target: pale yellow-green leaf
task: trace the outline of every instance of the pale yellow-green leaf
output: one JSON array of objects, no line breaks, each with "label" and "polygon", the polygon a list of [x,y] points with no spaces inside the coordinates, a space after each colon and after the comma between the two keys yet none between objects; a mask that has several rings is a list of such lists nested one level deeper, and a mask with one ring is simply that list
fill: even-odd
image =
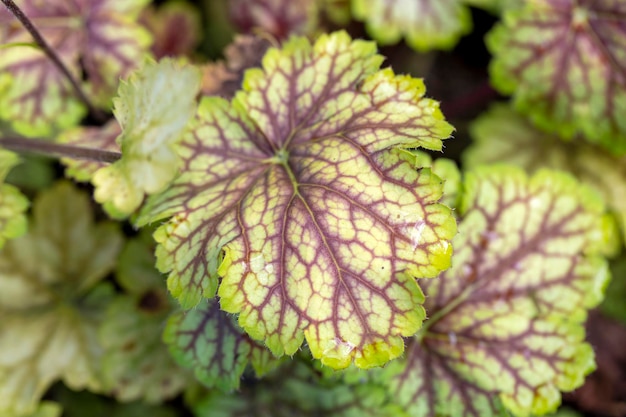
[{"label": "pale yellow-green leaf", "polygon": [[110,203],[115,211],[129,214],[139,207],[145,195],[162,191],[175,176],[179,168],[179,159],[174,149],[188,122],[195,112],[196,104],[195,98],[199,91],[201,75],[199,70],[191,66],[178,63],[170,59],[165,59],[157,63],[148,63],[119,87],[118,96],[114,101],[114,113],[123,130],[117,140],[122,150],[122,158],[111,165],[98,170],[92,180],[96,188],[95,199],[101,203]]},{"label": "pale yellow-green leaf", "polygon": [[0,253],[0,364],[0,416],[15,414],[24,415],[35,412],[42,395],[55,381],[60,380],[73,389],[100,389],[100,382],[97,370],[101,349],[96,336],[96,330],[104,309],[112,296],[112,287],[99,283],[113,267],[122,242],[119,230],[112,224],[94,224],[88,197],[67,183],[62,183],[41,194],[34,204],[29,233],[8,243]]},{"label": "pale yellow-green leaf", "polygon": [[[34,412],[24,416],[14,416],[17,417],[61,417],[62,413],[62,408],[59,404],[49,401],[45,401],[40,404],[38,408]],[[13,416],[2,416],[5,417],[15,417]]]}]

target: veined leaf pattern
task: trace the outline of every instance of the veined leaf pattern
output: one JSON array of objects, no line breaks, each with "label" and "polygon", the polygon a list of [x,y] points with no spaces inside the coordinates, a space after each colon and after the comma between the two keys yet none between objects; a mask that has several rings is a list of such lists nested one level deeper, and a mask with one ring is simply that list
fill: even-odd
[{"label": "veined leaf pattern", "polygon": [[[16,4],[21,8],[78,81],[85,75],[88,94],[104,107],[109,106],[120,77],[125,77],[142,62],[151,42],[149,33],[137,23],[137,17],[149,0],[45,0],[15,0]],[[84,114],[83,105],[77,100],[67,80],[47,56],[36,46],[22,45],[0,48],[0,73],[7,72],[13,75],[14,79],[10,89],[0,96],[0,118],[11,120],[14,129],[25,135],[39,136],[50,135],[56,131],[76,124]],[[3,5],[0,10],[0,44],[33,43],[32,37]]]},{"label": "veined leaf pattern", "polygon": [[[588,143],[578,137],[570,141],[563,141],[558,136],[539,130],[522,115],[516,112],[507,105],[496,105],[472,123],[471,132],[474,143],[463,155],[465,166],[472,168],[483,164],[504,163],[516,164],[531,174],[541,168],[560,170],[571,173],[582,182],[596,189],[602,196],[621,227],[623,241],[626,241],[626,180],[626,156],[615,156],[600,146]],[[616,242],[608,242],[606,253],[610,255],[619,250],[619,237]]]},{"label": "veined leaf pattern", "polygon": [[218,97],[204,97],[193,125],[180,144],[183,169],[169,190],[150,199],[140,214],[139,225],[173,215],[172,219],[156,231],[158,267],[169,274],[168,287],[186,309],[195,306],[205,297],[214,297],[221,276],[219,295],[222,309],[239,315],[239,323],[254,339],[264,341],[275,355],[294,354],[306,338],[314,356],[332,367],[343,368],[353,361],[360,367],[378,366],[403,353],[403,336],[413,335],[421,327],[423,298],[415,277],[433,277],[449,266],[451,251],[448,241],[455,233],[456,223],[447,207],[437,204],[442,192],[441,181],[426,168],[416,172],[403,148],[441,149],[443,140],[452,132],[434,101],[425,98],[422,80],[396,75],[389,69],[378,71],[381,61],[372,42],[352,41],[344,32],[321,36],[313,46],[304,38],[293,38],[281,49],[270,49],[263,60],[263,69],[251,69],[245,74],[244,89],[230,103]]},{"label": "veined leaf pattern", "polygon": [[353,14],[357,19],[365,21],[368,31],[372,37],[382,44],[389,44],[397,42],[404,37],[408,45],[419,51],[424,51],[432,49],[449,49],[453,47],[461,36],[469,32],[472,26],[471,15],[463,0],[352,0]]},{"label": "veined leaf pattern", "polygon": [[39,196],[33,203],[34,215],[27,234],[17,239],[9,241],[0,253],[0,380],[0,412],[4,415],[22,415],[35,411],[43,394],[55,382],[62,379],[68,387],[77,390],[88,388],[94,390],[102,389],[97,367],[102,351],[96,333],[106,307],[114,296],[112,286],[99,282],[112,270],[123,241],[115,224],[107,223],[95,224],[92,218],[87,195],[81,193],[67,183],[60,183]]},{"label": "veined leaf pattern", "polygon": [[389,387],[411,416],[499,416],[507,409],[517,416],[540,415],[555,411],[560,402],[560,391],[570,391],[582,385],[585,375],[595,368],[592,346],[584,342],[586,311],[601,302],[608,277],[607,263],[596,253],[602,238],[601,215],[604,208],[591,190],[580,185],[572,177],[556,171],[539,170],[531,179],[519,168],[501,166],[477,169],[468,175],[460,209],[462,218],[455,241],[455,264],[437,279],[420,282],[427,296],[425,307],[430,317],[421,332],[408,343],[406,357],[385,371],[392,375]]},{"label": "veined leaf pattern", "polygon": [[240,379],[248,364],[252,365],[256,373],[260,377],[274,368],[280,363],[263,344],[253,340],[236,324],[236,319],[220,309],[217,300],[213,299],[202,303],[197,307],[189,311],[176,313],[169,320],[165,330],[163,338],[168,345],[173,356],[182,365],[193,369],[198,380],[208,387],[216,387],[226,391],[239,388]]},{"label": "veined leaf pattern", "polygon": [[494,55],[494,59],[490,68],[494,85],[503,93],[512,94],[515,107],[526,114],[542,129],[567,137],[572,137],[578,133],[583,133],[588,141],[597,143],[618,154],[626,154],[626,118],[622,117],[626,110],[626,3],[613,0],[539,0],[527,2],[525,9],[506,12],[503,22],[487,36],[487,43]]}]

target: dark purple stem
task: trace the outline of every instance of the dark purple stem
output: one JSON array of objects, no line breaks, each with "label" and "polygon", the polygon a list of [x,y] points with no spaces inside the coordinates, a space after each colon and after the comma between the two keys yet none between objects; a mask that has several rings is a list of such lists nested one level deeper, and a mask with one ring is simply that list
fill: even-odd
[{"label": "dark purple stem", "polygon": [[73,159],[77,159],[108,163],[112,163],[120,159],[122,155],[118,152],[106,151],[93,148],[86,148],[69,145],[58,144],[35,139],[29,139],[21,137],[0,137],[0,147],[17,152],[30,153],[34,153],[49,156],[65,157]]},{"label": "dark purple stem", "polygon": [[90,113],[97,121],[102,122],[106,121],[106,115],[100,110],[95,107],[82,89],[80,85],[53,49],[51,48],[31,21],[15,3],[13,0],[1,0],[8,10],[21,22],[24,27],[31,35],[41,49],[69,81],[75,93],[78,97],[87,107]]}]

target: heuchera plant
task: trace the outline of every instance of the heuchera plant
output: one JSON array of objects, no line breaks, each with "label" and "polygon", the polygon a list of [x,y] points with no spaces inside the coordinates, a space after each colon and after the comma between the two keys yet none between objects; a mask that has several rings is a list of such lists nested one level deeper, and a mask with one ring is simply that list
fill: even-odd
[{"label": "heuchera plant", "polygon": [[[562,394],[579,388],[596,366],[593,347],[585,339],[587,312],[603,301],[613,258],[615,277],[605,312],[626,321],[623,305],[626,228],[626,90],[626,5],[613,0],[243,0],[194,4],[176,0],[152,3],[147,0],[0,0],[0,382],[0,415],[10,417],[113,416],[450,416],[530,416],[556,412]],[[433,49],[452,49],[471,28],[479,7],[499,21],[486,37],[492,85],[505,96],[469,125],[474,144],[440,155],[450,141],[464,141],[465,128],[456,131],[415,73],[397,74],[377,49],[404,41],[403,54],[433,62]],[[219,61],[210,61],[203,52],[220,47],[239,30]],[[476,95],[460,101],[473,108]]]}]

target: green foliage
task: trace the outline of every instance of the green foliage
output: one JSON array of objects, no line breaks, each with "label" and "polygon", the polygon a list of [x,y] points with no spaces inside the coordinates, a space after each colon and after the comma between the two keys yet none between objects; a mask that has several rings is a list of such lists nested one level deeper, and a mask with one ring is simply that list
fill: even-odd
[{"label": "green foliage", "polygon": [[25,212],[29,204],[27,199],[15,186],[8,184],[2,184],[6,178],[10,170],[20,162],[17,155],[6,150],[0,149],[0,248],[3,247],[7,239],[15,238],[25,233],[27,228],[27,220],[23,213]]},{"label": "green foliage", "polygon": [[[5,181],[10,184],[22,190],[26,193],[45,189],[51,186],[55,180],[55,171],[53,166],[53,162],[50,158],[32,155],[26,155],[20,159],[20,163],[12,168],[6,177]],[[0,154],[5,151],[0,150]]]},{"label": "green foliage", "polygon": [[[592,346],[584,340],[588,309],[598,307],[610,285],[606,302],[599,309],[626,323],[626,10],[621,2],[608,0],[15,0],[49,45],[52,53],[68,68],[69,78],[33,40],[20,21],[0,2],[0,415],[8,417],[472,417],[545,415],[557,411],[562,393],[578,389],[596,365]],[[510,102],[495,105],[471,122],[464,116],[474,114],[496,95],[488,91],[487,71],[467,76],[458,68],[484,50],[464,50],[474,37],[452,49],[472,28],[471,7],[484,8],[500,21],[485,40],[492,55],[490,81]],[[430,96],[455,97],[447,106],[458,131],[452,147],[445,140],[456,131],[428,97],[423,81],[390,69],[376,49],[382,44],[390,65],[414,73],[419,52],[445,48],[424,58],[435,63],[428,72]],[[63,166],[28,154],[22,160],[13,151],[58,157],[80,189],[61,179]],[[229,41],[229,25],[241,31],[216,62],[206,60]],[[351,38],[367,33],[379,43]],[[474,144],[464,146],[468,126]],[[439,71],[441,61],[456,64]],[[404,40],[409,48],[390,46]]]},{"label": "green foliage", "polygon": [[459,233],[453,242],[456,263],[437,279],[421,283],[428,298],[425,306],[430,318],[423,329],[408,344],[406,357],[389,367],[382,376],[390,378],[389,389],[411,415],[472,416],[499,416],[503,406],[516,415],[543,414],[556,410],[560,402],[559,390],[570,391],[581,385],[585,375],[594,369],[593,350],[583,341],[586,310],[600,303],[608,278],[608,269],[605,261],[598,255],[603,207],[591,190],[579,187],[573,178],[557,172],[539,171],[530,179],[519,169],[502,166],[478,169],[466,175],[460,208]]},{"label": "green foliage", "polygon": [[[85,86],[94,100],[100,105],[108,107],[117,87],[119,78],[128,76],[141,62],[151,41],[150,34],[135,21],[148,0],[78,0],[70,5],[64,0],[48,0],[45,4],[32,0],[17,0],[16,4],[21,7],[74,76],[79,76],[83,70],[88,81]],[[0,90],[0,118],[10,121],[14,129],[22,134],[32,136],[48,136],[59,130],[75,125],[85,113],[84,107],[75,96],[65,77],[39,47],[33,46],[29,33],[11,15],[3,6],[0,10],[0,25],[5,27],[0,33],[0,43],[13,45],[5,48],[0,48],[0,73],[12,75],[13,80],[6,91]]]},{"label": "green foliage", "polygon": [[169,297],[162,277],[154,267],[153,245],[150,244],[150,236],[145,233],[141,239],[130,240],[121,253],[116,273],[116,281],[125,293],[109,304],[103,323],[99,329],[99,339],[104,351],[101,361],[104,390],[124,402],[142,399],[148,403],[158,403],[176,396],[187,386],[190,376],[175,365],[161,339],[163,324],[175,307]]},{"label": "green foliage", "polygon": [[0,311],[2,318],[0,325],[0,395],[3,399],[0,408],[3,415],[19,415],[34,411],[40,398],[52,383],[60,379],[74,389],[88,388],[97,390],[101,388],[97,367],[102,353],[95,335],[106,305],[113,295],[111,286],[100,282],[114,266],[122,241],[116,225],[109,223],[94,224],[86,195],[75,190],[70,184],[62,183],[43,193],[35,200],[28,234],[7,243],[0,253]]},{"label": "green foliage", "polygon": [[608,287],[606,293],[606,298],[601,307],[601,311],[607,315],[626,324],[626,304],[624,300],[626,297],[626,254],[622,253],[619,257],[611,262],[611,273],[613,278]]},{"label": "green foliage", "polygon": [[351,385],[336,379],[325,380],[320,373],[296,359],[290,368],[277,372],[265,379],[264,383],[243,391],[237,395],[209,394],[194,406],[196,417],[242,417],[252,415],[259,417],[289,417],[293,416],[310,417],[318,416],[339,417],[409,417],[398,405],[393,403],[393,396],[386,393],[383,386],[369,382]]},{"label": "green foliage", "polygon": [[352,0],[353,14],[357,19],[365,21],[369,33],[382,45],[396,43],[404,36],[410,46],[419,51],[424,51],[435,48],[452,48],[461,36],[471,31],[471,15],[463,0]]},{"label": "green foliage", "polygon": [[60,417],[62,412],[62,408],[58,404],[50,402],[45,401],[40,403],[36,410],[32,413],[28,414],[28,417]]},{"label": "green foliage", "polygon": [[626,56],[624,39],[626,39],[626,4],[610,0],[589,1],[556,0],[527,1],[525,9],[506,11],[503,21],[488,35],[487,44],[495,56],[490,69],[494,85],[504,94],[512,94],[515,107],[530,116],[533,122],[543,129],[570,138],[579,133],[585,134],[586,139],[618,154],[626,154],[626,119],[622,116],[626,110]]},{"label": "green foliage", "polygon": [[[464,162],[468,168],[497,162],[515,164],[530,172],[543,168],[556,169],[569,172],[581,181],[599,191],[621,227],[623,239],[626,242],[626,166],[626,157],[615,156],[596,145],[586,143],[579,139],[567,142],[552,134],[543,132],[534,127],[529,121],[506,105],[497,105],[476,120],[471,127],[474,144],[464,155]],[[619,238],[607,233],[606,255],[615,255],[620,249]],[[606,220],[607,229],[612,228],[612,221]]]},{"label": "green foliage", "polygon": [[216,300],[208,300],[189,312],[179,312],[171,316],[164,332],[164,340],[169,346],[172,354],[182,366],[194,369],[197,379],[209,388],[216,387],[222,390],[228,391],[239,387],[241,377],[249,362],[254,367],[257,376],[261,377],[279,363],[262,343],[254,341],[238,326],[234,317],[228,315],[220,309]]}]

